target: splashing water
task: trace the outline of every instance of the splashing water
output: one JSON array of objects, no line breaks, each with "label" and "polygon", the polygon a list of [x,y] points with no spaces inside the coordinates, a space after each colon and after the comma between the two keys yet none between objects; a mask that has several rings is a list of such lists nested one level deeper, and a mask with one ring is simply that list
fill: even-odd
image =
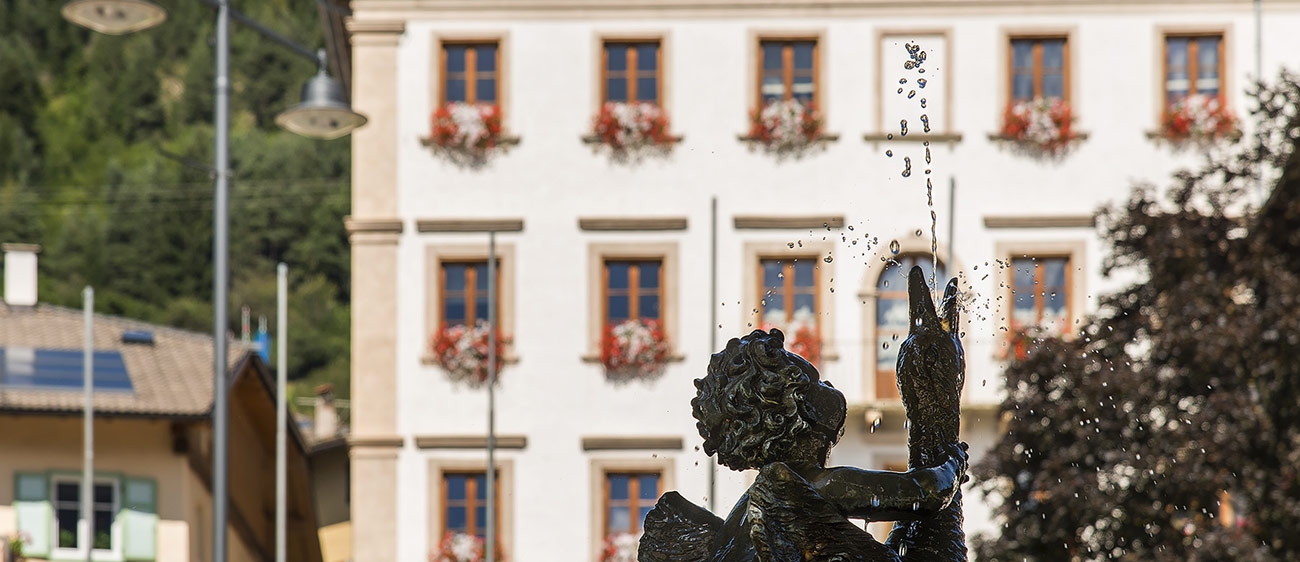
[{"label": "splashing water", "polygon": [[903,178],[904,177],[910,177],[911,173],[911,164],[910,157],[904,157],[905,166],[901,174]]},{"label": "splashing water", "polygon": [[899,254],[901,250],[900,244],[897,239],[890,241],[889,248],[891,252],[895,256]]},{"label": "splashing water", "polygon": [[928,84],[927,80],[923,78],[919,78],[917,81],[918,87],[923,88]]},{"label": "splashing water", "polygon": [[925,98],[921,98],[920,103],[920,107],[924,110],[927,106],[927,99]]},{"label": "splashing water", "polygon": [[916,90],[910,90],[907,96],[908,99],[912,99],[916,94]]},{"label": "splashing water", "polygon": [[902,136],[906,136],[908,129],[907,119],[901,119],[900,122],[900,133]]},{"label": "splashing water", "polygon": [[930,124],[928,117],[928,114],[923,114],[919,117],[923,125],[923,131],[928,134],[931,131]]},{"label": "splashing water", "polygon": [[893,155],[893,151],[891,150],[886,150],[885,155],[888,157],[892,157]]}]

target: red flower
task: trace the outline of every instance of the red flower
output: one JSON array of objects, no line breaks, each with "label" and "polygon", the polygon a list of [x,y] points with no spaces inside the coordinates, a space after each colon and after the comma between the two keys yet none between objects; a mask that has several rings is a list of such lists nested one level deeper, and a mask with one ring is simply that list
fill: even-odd
[{"label": "red flower", "polygon": [[1073,117],[1071,107],[1064,100],[1057,98],[1037,98],[1033,100],[1016,102],[1009,105],[1005,111],[1001,136],[1023,145],[1047,153],[1061,153],[1076,136],[1072,131]]},{"label": "red flower", "polygon": [[669,347],[658,320],[633,319],[607,326],[602,337],[601,354],[602,362],[610,374],[625,376],[646,376],[660,373],[668,357]]},{"label": "red flower", "polygon": [[1175,142],[1196,141],[1213,141],[1234,134],[1237,130],[1237,118],[1222,102],[1217,96],[1193,95],[1180,100],[1172,104],[1166,109],[1162,118],[1162,134],[1168,139]]},{"label": "red flower", "polygon": [[641,146],[664,146],[675,140],[668,134],[669,122],[667,115],[659,106],[646,102],[606,102],[593,120],[593,134],[603,143],[616,150],[621,150]]},{"label": "red flower", "polygon": [[811,103],[806,105],[795,99],[770,102],[750,112],[750,123],[749,138],[763,144],[779,149],[788,149],[800,147],[817,140],[822,135],[823,119]]},{"label": "red flower", "polygon": [[[484,539],[464,533],[447,531],[436,550],[430,553],[429,562],[482,562],[485,558]],[[505,561],[504,552],[498,539],[495,546],[495,561]]]},{"label": "red flower", "polygon": [[[473,385],[485,383],[489,375],[489,331],[487,322],[480,319],[472,329],[463,324],[444,325],[439,328],[431,343],[431,348],[436,362],[445,369],[453,380],[466,381]],[[496,340],[496,369],[499,378],[504,349],[508,341],[498,330]]]},{"label": "red flower", "polygon": [[501,109],[496,104],[470,104],[459,102],[452,102],[436,109],[432,116],[431,131],[428,142],[444,149],[453,150],[460,150],[481,155],[494,147],[500,142],[502,135]]}]

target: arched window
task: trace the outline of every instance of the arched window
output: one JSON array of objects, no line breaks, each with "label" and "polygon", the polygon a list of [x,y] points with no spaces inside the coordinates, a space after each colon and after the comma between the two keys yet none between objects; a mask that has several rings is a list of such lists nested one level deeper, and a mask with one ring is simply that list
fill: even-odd
[{"label": "arched window", "polygon": [[[896,258],[886,266],[877,280],[876,325],[876,396],[878,400],[895,399],[899,397],[895,376],[898,348],[908,334],[909,320],[907,285],[907,276],[913,266],[920,266],[929,282],[935,269],[932,257],[927,254],[908,254]],[[935,286],[943,287],[947,280],[944,264],[939,261],[937,275],[933,276]]]}]

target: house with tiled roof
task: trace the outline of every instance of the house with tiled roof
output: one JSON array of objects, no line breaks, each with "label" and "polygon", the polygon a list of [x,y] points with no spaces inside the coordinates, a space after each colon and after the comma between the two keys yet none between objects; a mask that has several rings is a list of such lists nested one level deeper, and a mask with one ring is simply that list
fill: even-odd
[{"label": "house with tiled roof", "polygon": [[[83,455],[83,311],[39,303],[36,297],[36,246],[5,245],[4,302],[0,304],[0,537],[20,537],[26,560],[84,560],[87,543],[93,546],[94,561],[208,561],[212,542],[212,462],[213,342],[211,336],[105,315],[94,315],[93,389],[94,437],[93,539],[78,526]],[[232,341],[227,381],[230,396],[228,545],[231,560],[272,560],[274,550],[276,401],[273,377],[254,349]],[[287,430],[287,559],[317,562],[321,559],[305,441],[295,426]]]}]

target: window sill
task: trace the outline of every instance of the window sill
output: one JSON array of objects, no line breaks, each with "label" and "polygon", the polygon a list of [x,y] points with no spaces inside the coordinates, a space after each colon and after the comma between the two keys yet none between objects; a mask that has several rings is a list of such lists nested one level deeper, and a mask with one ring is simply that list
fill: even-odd
[{"label": "window sill", "polygon": [[[1011,142],[1016,142],[1014,139],[1001,133],[989,133],[987,136],[988,140],[992,141]],[[1075,142],[1086,141],[1090,134],[1086,132],[1076,132],[1069,142]]]},{"label": "window sill", "polygon": [[[840,135],[837,133],[826,133],[821,135],[809,142],[816,143],[834,142],[840,140]],[[737,140],[749,143],[761,143],[762,141],[755,137],[748,135],[737,135]]]},{"label": "window sill", "polygon": [[[426,366],[437,366],[437,360],[435,356],[429,353],[421,354],[420,360],[420,364]],[[519,363],[520,359],[518,356],[508,351],[501,359],[501,362],[505,364],[512,365]]]},{"label": "window sill", "polygon": [[[1179,144],[1190,142],[1196,142],[1194,139],[1186,138],[1176,140],[1172,139],[1169,135],[1162,131],[1158,130],[1145,131],[1146,138],[1150,140]],[[1235,142],[1243,136],[1241,130],[1236,132],[1213,139],[1206,139],[1213,141],[1226,141]]]},{"label": "window sill", "polygon": [[[888,141],[891,142],[942,142],[953,143],[960,142],[964,136],[960,133],[949,132],[945,133],[917,134],[905,136],[897,134],[880,132],[882,133],[868,133],[863,135],[863,140],[867,142],[871,142],[875,143]],[[892,139],[889,135],[893,135]]]},{"label": "window sill", "polygon": [[[496,146],[518,146],[521,142],[521,137],[514,135],[504,135],[496,142]],[[419,137],[419,140],[422,146],[432,148],[437,146],[429,137]]]},{"label": "window sill", "polygon": [[[602,145],[606,144],[598,135],[584,135],[580,137],[582,142],[589,145]],[[670,145],[679,143],[684,140],[684,135],[670,135],[664,145]]]},{"label": "window sill", "polygon": [[[584,363],[602,364],[602,360],[601,355],[589,353],[582,356],[581,359]],[[673,352],[668,355],[667,362],[675,363],[684,361],[685,357],[683,354]]]}]

